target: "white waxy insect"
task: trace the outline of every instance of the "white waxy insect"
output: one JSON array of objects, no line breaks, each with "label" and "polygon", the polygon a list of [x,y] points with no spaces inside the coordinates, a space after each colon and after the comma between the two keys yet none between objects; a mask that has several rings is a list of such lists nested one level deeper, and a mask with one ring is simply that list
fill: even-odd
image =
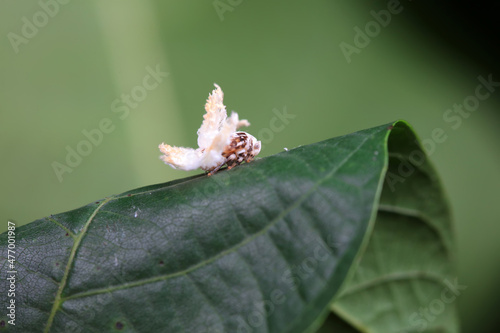
[{"label": "white waxy insect", "polygon": [[236,130],[243,126],[248,126],[251,124],[246,120],[239,120],[238,114],[233,111],[228,119],[226,109],[223,103],[223,93],[220,87],[215,83],[215,88],[209,96],[205,105],[206,113],[202,124],[198,131],[198,149],[171,146],[163,143],[158,146],[163,155],[159,157],[174,169],[188,170],[201,169],[209,172],[208,175],[214,174],[226,163],[229,169],[244,162],[249,162],[260,152],[261,144],[255,137],[245,132]]}]

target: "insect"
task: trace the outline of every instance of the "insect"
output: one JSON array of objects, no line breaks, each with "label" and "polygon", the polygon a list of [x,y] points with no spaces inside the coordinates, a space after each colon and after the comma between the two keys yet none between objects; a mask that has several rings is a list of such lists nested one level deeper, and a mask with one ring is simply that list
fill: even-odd
[{"label": "insect", "polygon": [[163,143],[159,145],[159,149],[163,153],[160,157],[164,162],[174,168],[188,171],[200,168],[208,172],[209,177],[214,174],[226,163],[229,169],[244,162],[250,162],[258,155],[261,149],[261,142],[249,133],[236,130],[243,126],[251,126],[247,120],[239,120],[239,116],[236,112],[232,111],[231,116],[227,117],[226,107],[223,103],[223,93],[220,87],[214,83],[215,88],[209,96],[205,105],[206,112],[201,126],[197,131],[199,149],[189,148],[171,146]]}]

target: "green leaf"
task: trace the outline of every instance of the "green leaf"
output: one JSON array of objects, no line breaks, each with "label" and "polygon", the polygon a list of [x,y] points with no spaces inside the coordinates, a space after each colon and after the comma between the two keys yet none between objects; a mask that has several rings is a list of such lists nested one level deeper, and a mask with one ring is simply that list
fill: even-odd
[{"label": "green leaf", "polygon": [[[446,206],[433,172],[425,162],[419,163],[412,174],[404,175],[397,170],[399,159],[415,162],[411,154],[420,150],[407,123],[397,122],[287,151],[208,177],[202,175],[138,189],[101,200],[75,210],[41,219],[15,230],[16,271],[16,325],[0,326],[0,330],[24,332],[313,332],[321,326],[343,283],[342,293],[332,306],[343,327],[365,327],[366,331],[377,332],[382,326],[412,328],[405,314],[422,304],[442,286],[441,279],[451,277],[450,254],[453,246]],[[440,320],[440,328],[454,331],[453,304],[445,304],[448,321]],[[3,256],[0,262],[3,281],[11,264]],[[9,235],[0,235],[1,252],[7,253]],[[8,304],[11,298],[2,284],[0,304]],[[408,237],[419,251],[408,251],[409,244],[399,237]],[[398,287],[397,283],[393,273],[407,274]],[[390,177],[384,182],[388,169],[399,177],[399,182]],[[379,300],[384,307],[380,310],[372,297]],[[0,318],[6,322],[12,319],[1,313]],[[382,312],[384,320],[373,322]]]},{"label": "green leaf", "polygon": [[450,215],[436,175],[426,160],[424,154],[417,143],[417,139],[412,132],[401,126],[396,126],[389,137],[389,168],[380,201],[374,230],[359,265],[355,270],[353,279],[348,282],[332,306],[334,312],[362,332],[455,332],[459,331],[456,315],[455,301],[465,286],[459,284],[452,266],[452,255],[455,251],[452,236]]}]

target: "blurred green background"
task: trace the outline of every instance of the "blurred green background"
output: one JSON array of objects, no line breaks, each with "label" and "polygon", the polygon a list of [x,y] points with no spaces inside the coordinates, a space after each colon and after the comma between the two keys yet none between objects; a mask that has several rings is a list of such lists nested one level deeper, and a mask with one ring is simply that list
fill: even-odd
[{"label": "blurred green background", "polygon": [[[196,145],[196,131],[201,123],[204,103],[215,82],[223,88],[227,110],[234,110],[253,124],[247,131],[255,135],[267,133],[260,157],[292,148],[401,119],[409,121],[422,139],[430,138],[433,129],[442,128],[448,139],[436,145],[431,157],[443,181],[455,217],[458,246],[458,282],[469,286],[458,299],[464,332],[485,332],[495,327],[499,292],[500,206],[498,202],[500,183],[499,116],[500,86],[455,129],[442,118],[445,112],[475,92],[479,75],[499,81],[497,57],[490,48],[498,36],[487,30],[489,22],[479,16],[464,20],[464,15],[473,15],[467,9],[405,1],[396,5],[390,1],[244,1],[77,1],[59,0],[25,1],[3,0],[0,5],[0,113],[1,153],[0,232],[5,231],[8,219],[22,225],[47,215],[73,209],[100,198],[145,185],[163,182],[193,174],[171,169],[159,160],[158,144],[162,142],[191,147]],[[364,30],[367,23],[375,20],[371,11],[388,10],[388,6],[396,11],[384,28],[369,31],[372,37],[347,58],[339,45],[355,45],[356,26]],[[53,163],[65,164],[69,148],[89,153],[57,177]],[[92,132],[107,117],[113,130],[94,137],[97,144],[85,147],[83,131]],[[276,110],[285,111],[296,117],[269,136]],[[143,80],[154,69],[167,73],[156,81],[147,79],[149,90],[145,90]],[[129,107],[120,97],[133,94]]]}]

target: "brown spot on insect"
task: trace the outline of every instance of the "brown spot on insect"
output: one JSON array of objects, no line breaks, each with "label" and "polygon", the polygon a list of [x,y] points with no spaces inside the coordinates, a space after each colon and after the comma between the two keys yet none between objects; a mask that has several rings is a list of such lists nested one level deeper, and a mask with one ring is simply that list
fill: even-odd
[{"label": "brown spot on insect", "polygon": [[251,162],[256,155],[259,154],[261,147],[261,142],[259,141],[253,136],[245,132],[234,132],[230,137],[230,142],[225,148],[222,153],[222,155],[225,159],[224,162],[213,169],[209,171],[208,176],[215,174],[223,165],[227,164],[229,170],[243,162]]}]

